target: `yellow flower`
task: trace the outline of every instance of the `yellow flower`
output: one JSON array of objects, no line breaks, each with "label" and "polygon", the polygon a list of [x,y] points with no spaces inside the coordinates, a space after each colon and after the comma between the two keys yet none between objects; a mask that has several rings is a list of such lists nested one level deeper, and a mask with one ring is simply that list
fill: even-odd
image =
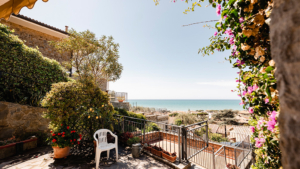
[{"label": "yellow flower", "polygon": [[98,116],[96,116],[96,119],[98,119]]},{"label": "yellow flower", "polygon": [[90,108],[90,112],[91,111],[94,109]]},{"label": "yellow flower", "polygon": [[104,105],[101,106],[104,107]]},{"label": "yellow flower", "polygon": [[90,118],[90,116],[87,117]]}]

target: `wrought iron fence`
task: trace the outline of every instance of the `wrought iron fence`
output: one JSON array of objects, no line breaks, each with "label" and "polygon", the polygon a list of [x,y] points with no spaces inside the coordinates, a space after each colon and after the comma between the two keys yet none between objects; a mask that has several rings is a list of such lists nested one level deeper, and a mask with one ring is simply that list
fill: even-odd
[{"label": "wrought iron fence", "polygon": [[133,118],[127,116],[115,115],[116,119],[118,119],[118,123],[115,124],[115,129],[122,131],[123,133],[128,132],[140,138],[142,144],[148,143],[148,145],[155,145],[162,148],[162,149],[171,153],[176,152],[177,156],[177,161],[181,162],[184,161],[189,161],[208,169],[224,169],[229,164],[237,166],[242,169],[247,168],[252,158],[251,155],[252,148],[250,142],[250,136],[246,137],[242,142],[235,143],[235,145],[222,145],[222,144],[209,141],[208,132],[208,122],[206,121],[201,122],[186,126],[179,126],[142,119]]}]

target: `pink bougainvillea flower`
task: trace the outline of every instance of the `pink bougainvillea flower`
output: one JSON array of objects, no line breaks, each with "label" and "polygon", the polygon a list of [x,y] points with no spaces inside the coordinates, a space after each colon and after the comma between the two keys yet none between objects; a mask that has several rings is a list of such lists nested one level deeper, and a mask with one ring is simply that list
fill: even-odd
[{"label": "pink bougainvillea flower", "polygon": [[238,96],[241,96],[239,93]]},{"label": "pink bougainvillea flower", "polygon": [[246,91],[243,91],[242,95],[244,96],[248,93]]},{"label": "pink bougainvillea flower", "polygon": [[276,117],[277,112],[275,111],[273,111],[270,116],[269,119],[268,123],[267,124],[268,128],[267,128],[269,131],[274,132],[274,129],[277,122]]},{"label": "pink bougainvillea flower", "polygon": [[221,4],[218,4],[216,10],[217,15],[219,16],[221,13]]},{"label": "pink bougainvillea flower", "polygon": [[253,85],[252,89],[254,90],[252,91],[256,91],[258,88],[258,87],[255,83],[255,85]]},{"label": "pink bougainvillea flower", "polygon": [[217,36],[218,32],[216,32],[215,31],[214,36]]},{"label": "pink bougainvillea flower", "polygon": [[240,80],[236,80],[236,82],[242,82]]},{"label": "pink bougainvillea flower", "polygon": [[250,126],[250,129],[253,134],[255,131],[255,127],[254,126]]},{"label": "pink bougainvillea flower", "polygon": [[227,29],[224,33],[230,35],[228,36],[233,36],[234,35],[231,29]]},{"label": "pink bougainvillea flower", "polygon": [[234,38],[230,38],[229,44],[230,43],[232,46],[235,42],[234,41]]},{"label": "pink bougainvillea flower", "polygon": [[248,88],[248,92],[250,95],[253,91],[253,89],[250,85]]},{"label": "pink bougainvillea flower", "polygon": [[240,105],[244,105],[243,99],[239,104]]},{"label": "pink bougainvillea flower", "polygon": [[228,18],[227,17],[227,15],[223,16],[224,19]]},{"label": "pink bougainvillea flower", "polygon": [[249,110],[249,113],[253,114],[254,112],[254,108],[250,107],[249,106],[248,112]]},{"label": "pink bougainvillea flower", "polygon": [[240,72],[237,72],[237,74],[240,74]]},{"label": "pink bougainvillea flower", "polygon": [[269,103],[269,99],[267,97],[265,100],[265,104]]},{"label": "pink bougainvillea flower", "polygon": [[242,17],[240,18],[239,19],[240,24],[241,23],[244,22],[244,18]]},{"label": "pink bougainvillea flower", "polygon": [[234,92],[232,89],[231,92]]}]

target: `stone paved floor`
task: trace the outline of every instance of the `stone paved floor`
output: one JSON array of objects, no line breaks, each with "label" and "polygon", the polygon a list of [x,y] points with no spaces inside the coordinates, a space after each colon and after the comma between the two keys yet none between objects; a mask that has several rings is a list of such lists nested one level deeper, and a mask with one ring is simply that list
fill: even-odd
[{"label": "stone paved floor", "polygon": [[[95,168],[94,154],[90,155],[82,156],[71,155],[64,159],[58,159],[54,160],[52,157],[52,147],[40,147],[33,150],[27,152],[22,155],[10,157],[6,159],[0,160],[0,169],[45,169],[49,168],[54,169],[90,169]],[[119,158],[118,162],[115,162],[115,153],[112,149],[111,153],[111,157],[108,161],[106,158],[106,153],[102,154],[103,158],[101,158],[101,162],[99,168],[108,169],[144,169],[142,168],[149,169],[153,169],[157,168],[162,169],[169,169],[170,167],[165,164],[154,159],[148,156],[142,154],[140,158],[132,158],[130,152],[123,148],[119,147]]]}]

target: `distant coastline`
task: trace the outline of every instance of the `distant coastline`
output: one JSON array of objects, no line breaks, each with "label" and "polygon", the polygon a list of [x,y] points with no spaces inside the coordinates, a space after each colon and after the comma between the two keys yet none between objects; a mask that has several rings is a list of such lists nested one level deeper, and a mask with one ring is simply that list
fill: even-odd
[{"label": "distant coastline", "polygon": [[239,110],[243,110],[243,108],[240,104],[239,106],[240,100],[236,100],[232,99],[233,100],[215,99],[129,99],[128,102],[133,106],[140,106],[161,109],[166,109],[172,111],[185,111],[192,110],[190,111],[201,110],[221,110],[228,109]]}]

